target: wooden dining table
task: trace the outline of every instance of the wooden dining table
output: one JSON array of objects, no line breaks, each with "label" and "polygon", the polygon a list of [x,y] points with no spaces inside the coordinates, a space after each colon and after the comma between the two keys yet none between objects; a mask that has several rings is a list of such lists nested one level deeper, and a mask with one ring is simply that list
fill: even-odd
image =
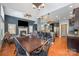
[{"label": "wooden dining table", "polygon": [[39,48],[43,45],[44,40],[39,39],[35,37],[31,38],[27,37],[19,37],[17,38],[20,43],[22,46],[24,48],[30,53]]}]

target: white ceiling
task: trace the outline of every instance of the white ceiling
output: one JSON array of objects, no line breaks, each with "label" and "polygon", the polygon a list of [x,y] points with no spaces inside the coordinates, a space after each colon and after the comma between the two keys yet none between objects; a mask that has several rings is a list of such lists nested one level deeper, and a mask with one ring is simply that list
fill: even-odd
[{"label": "white ceiling", "polygon": [[[50,12],[48,16],[48,14],[44,15],[46,17],[50,20],[48,21],[55,21],[53,22],[57,21],[56,22],[60,20],[66,20],[71,18],[73,11],[73,9],[79,7],[79,3],[72,3],[74,4],[70,4],[61,8],[54,11]],[[44,17],[44,19],[45,19],[45,18]]]},{"label": "white ceiling", "polygon": [[35,13],[37,16],[38,12],[40,15],[43,14],[47,13],[51,11],[53,11],[67,5],[71,3],[46,3],[46,4],[45,8],[40,9],[40,11],[32,8],[32,3],[4,3],[3,5],[7,8],[13,9],[18,11],[26,13],[24,12],[29,13],[30,13],[34,15]]},{"label": "white ceiling", "polygon": [[[78,8],[79,4],[65,3],[46,3],[45,8],[39,10],[37,9],[33,9],[32,7],[32,3],[4,3],[2,4],[5,8],[5,12],[8,16],[9,15],[17,17],[24,18],[25,20],[24,14],[27,13],[28,13],[32,15],[32,18],[29,19],[34,20],[38,17],[45,15],[47,15],[47,13],[50,13],[49,17],[53,20],[56,20],[60,18],[60,19],[69,18],[70,12],[70,10],[71,12],[73,8],[68,7],[71,5],[77,6]],[[57,18],[57,16],[58,16],[58,17]]]}]

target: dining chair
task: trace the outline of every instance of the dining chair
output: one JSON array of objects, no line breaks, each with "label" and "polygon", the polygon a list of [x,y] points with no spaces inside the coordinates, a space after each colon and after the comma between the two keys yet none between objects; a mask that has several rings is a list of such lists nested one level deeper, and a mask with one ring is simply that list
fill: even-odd
[{"label": "dining chair", "polygon": [[16,55],[19,56],[29,56],[29,54],[27,50],[23,48],[19,41],[18,41],[16,37],[13,37],[13,40],[16,46]]},{"label": "dining chair", "polygon": [[42,46],[31,53],[32,56],[47,56],[48,52],[49,51],[45,50],[47,51],[43,50],[44,46],[48,43],[48,40],[46,40],[46,41],[42,43]]},{"label": "dining chair", "polygon": [[37,34],[37,38],[41,39],[41,32],[38,32]]}]

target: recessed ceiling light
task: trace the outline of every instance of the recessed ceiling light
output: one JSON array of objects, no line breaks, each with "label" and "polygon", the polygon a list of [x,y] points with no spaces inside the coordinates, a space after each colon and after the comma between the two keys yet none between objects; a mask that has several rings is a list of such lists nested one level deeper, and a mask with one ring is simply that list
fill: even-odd
[{"label": "recessed ceiling light", "polygon": [[58,16],[55,17],[58,18]]},{"label": "recessed ceiling light", "polygon": [[73,5],[69,6],[71,8],[74,6],[71,6]]}]

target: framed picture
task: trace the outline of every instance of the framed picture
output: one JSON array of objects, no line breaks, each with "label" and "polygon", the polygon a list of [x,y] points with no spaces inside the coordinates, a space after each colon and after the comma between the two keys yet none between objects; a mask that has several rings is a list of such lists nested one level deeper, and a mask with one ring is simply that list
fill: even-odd
[{"label": "framed picture", "polygon": [[8,24],[8,32],[11,34],[16,34],[16,24]]}]

